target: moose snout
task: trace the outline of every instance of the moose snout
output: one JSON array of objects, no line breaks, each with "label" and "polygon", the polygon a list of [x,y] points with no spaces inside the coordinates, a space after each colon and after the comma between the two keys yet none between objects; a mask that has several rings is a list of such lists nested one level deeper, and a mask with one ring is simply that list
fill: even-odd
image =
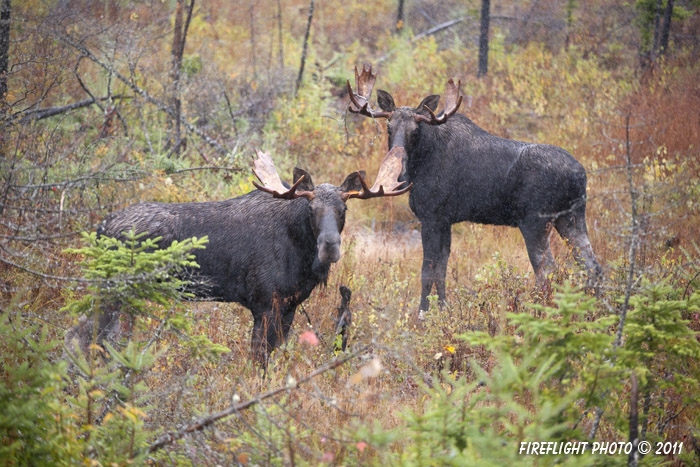
[{"label": "moose snout", "polygon": [[318,255],[320,262],[325,264],[338,262],[340,258],[340,248],[341,242],[339,234],[320,235],[317,241]]},{"label": "moose snout", "polygon": [[408,180],[406,171],[407,163],[407,154],[403,146],[403,142],[401,140],[401,144],[397,144],[393,141],[389,148],[392,150],[400,149],[401,153],[401,170],[397,179],[398,182],[407,182]]}]

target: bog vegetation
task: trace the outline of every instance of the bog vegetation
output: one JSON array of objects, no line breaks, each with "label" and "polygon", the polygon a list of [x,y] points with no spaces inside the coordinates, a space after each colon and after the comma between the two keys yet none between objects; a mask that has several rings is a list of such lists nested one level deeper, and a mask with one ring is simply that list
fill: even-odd
[{"label": "bog vegetation", "polygon": [[[1,0],[0,49],[0,456],[3,465],[661,465],[696,465],[700,460],[700,255],[700,5],[694,0],[491,2],[488,72],[477,78],[481,1],[395,2],[265,0],[246,2],[175,0],[163,1]],[[250,161],[256,146],[270,154],[286,182],[296,165],[310,171],[316,181],[338,185],[346,174],[365,168],[372,181],[388,146],[384,122],[348,113],[345,82],[362,63],[372,63],[379,75],[376,87],[390,90],[397,101],[416,106],[425,95],[439,93],[450,76],[462,79],[462,112],[487,131],[504,137],[561,146],[583,163],[588,175],[587,220],[591,242],[605,275],[592,291],[568,246],[552,235],[555,265],[548,288],[538,287],[518,230],[466,223],[454,225],[445,308],[432,296],[430,312],[418,320],[421,258],[420,227],[403,196],[350,205],[343,234],[343,258],[332,267],[326,288],[318,287],[298,311],[288,341],[272,353],[264,380],[250,353],[251,314],[238,304],[188,301],[181,272],[192,265],[194,249],[207,248],[206,237],[153,248],[133,231],[120,242],[93,233],[106,214],[140,201],[179,202],[222,200],[253,191]],[[654,448],[646,456],[575,454],[532,456],[518,454],[521,441],[650,442]],[[70,332],[77,323],[97,330],[98,311],[109,312],[117,301],[123,310],[115,343],[74,345]],[[351,323],[344,337],[336,335],[340,285],[351,290]],[[655,453],[659,442],[682,443],[682,450]]]}]

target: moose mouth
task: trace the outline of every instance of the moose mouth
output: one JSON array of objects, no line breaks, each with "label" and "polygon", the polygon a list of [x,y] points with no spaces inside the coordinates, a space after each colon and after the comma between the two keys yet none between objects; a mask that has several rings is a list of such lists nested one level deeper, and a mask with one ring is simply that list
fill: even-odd
[{"label": "moose mouth", "polygon": [[319,261],[323,264],[330,264],[338,262],[341,256],[340,251],[340,243],[320,243],[318,249],[318,255]]}]

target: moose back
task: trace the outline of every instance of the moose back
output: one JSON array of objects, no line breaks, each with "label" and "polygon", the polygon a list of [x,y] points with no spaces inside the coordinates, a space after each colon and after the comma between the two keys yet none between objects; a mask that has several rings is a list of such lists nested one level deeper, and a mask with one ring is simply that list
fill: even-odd
[{"label": "moose back", "polygon": [[[331,264],[340,259],[341,233],[344,227],[347,199],[401,195],[411,187],[397,189],[403,184],[397,181],[404,152],[398,150],[387,155],[373,187],[368,187],[364,179],[364,172],[355,172],[347,176],[340,188],[326,183],[314,186],[310,174],[298,168],[294,170],[294,184],[290,187],[282,183],[270,157],[259,151],[254,171],[262,183],[255,191],[230,200],[196,203],[143,203],[131,206],[107,216],[98,230],[98,234],[118,238],[133,228],[137,233],[147,232],[150,237],[162,237],[161,244],[166,245],[192,237],[209,236],[207,248],[193,252],[200,268],[195,271],[196,287],[190,290],[200,299],[240,303],[252,311],[254,322],[251,346],[257,360],[265,362],[269,353],[288,335],[298,305],[307,299],[317,285],[326,283]],[[98,320],[98,339],[107,338],[117,324],[119,313],[112,308]],[[78,333],[90,338],[92,332]]]},{"label": "moose back", "polygon": [[539,284],[543,283],[554,265],[549,243],[549,234],[553,226],[573,247],[575,256],[588,270],[591,279],[599,276],[602,270],[594,254],[588,237],[586,223],[586,174],[584,168],[571,154],[556,146],[528,143],[501,138],[484,131],[465,116],[456,113],[462,101],[458,84],[448,80],[445,109],[439,116],[435,115],[440,95],[429,95],[416,108],[396,106],[391,94],[378,90],[379,111],[369,108],[369,99],[377,76],[366,65],[360,74],[355,69],[357,93],[347,84],[350,97],[349,111],[371,117],[387,119],[388,149],[404,148],[406,156],[402,162],[402,179],[415,185],[409,197],[410,207],[422,224],[423,259],[420,310],[428,311],[428,296],[435,285],[441,305],[445,299],[445,277],[451,246],[451,224],[464,221],[518,227],[524,238],[529,258]]}]

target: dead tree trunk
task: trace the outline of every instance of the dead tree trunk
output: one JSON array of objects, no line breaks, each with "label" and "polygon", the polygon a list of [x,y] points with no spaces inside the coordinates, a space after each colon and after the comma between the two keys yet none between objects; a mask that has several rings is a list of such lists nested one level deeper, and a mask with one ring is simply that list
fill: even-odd
[{"label": "dead tree trunk", "polygon": [[310,0],[310,5],[307,26],[303,46],[301,59],[300,66],[295,88],[295,98],[297,95],[299,89],[301,85],[307,52],[308,44],[313,16],[314,8],[314,0]]},{"label": "dead tree trunk", "polygon": [[674,0],[668,0],[664,15],[664,20],[660,43],[659,48],[659,54],[663,54],[666,52],[668,45],[670,30],[671,21],[673,8]]},{"label": "dead tree trunk", "polygon": [[569,48],[571,38],[571,34],[573,26],[573,13],[576,6],[575,0],[567,0],[566,9],[566,26],[565,49],[568,50]]},{"label": "dead tree trunk", "polygon": [[4,115],[7,105],[6,97],[7,89],[7,75],[9,68],[9,56],[10,34],[10,19],[11,7],[10,0],[1,0],[0,9],[0,115]]},{"label": "dead tree trunk", "polygon": [[488,39],[490,16],[490,0],[482,0],[480,28],[479,48],[478,71],[478,77],[486,76],[488,69],[488,49],[489,51]]},{"label": "dead tree trunk", "polygon": [[186,39],[187,32],[191,19],[195,0],[191,0],[187,9],[187,17],[183,25],[184,7],[185,0],[177,0],[175,15],[175,20],[171,55],[172,59],[171,74],[171,84],[172,88],[171,101],[171,106],[174,113],[170,141],[172,145],[171,154],[180,155],[183,144],[181,130],[181,116],[182,108],[180,95],[181,93],[181,75],[182,61]]},{"label": "dead tree trunk", "polygon": [[397,21],[396,19],[395,31],[396,33],[400,33],[404,28],[404,0],[399,0],[398,2]]},{"label": "dead tree trunk", "polygon": [[652,45],[650,51],[650,61],[654,61],[658,49],[659,39],[659,30],[660,20],[661,6],[662,0],[657,0],[656,6],[654,10],[654,21],[653,38]]}]

